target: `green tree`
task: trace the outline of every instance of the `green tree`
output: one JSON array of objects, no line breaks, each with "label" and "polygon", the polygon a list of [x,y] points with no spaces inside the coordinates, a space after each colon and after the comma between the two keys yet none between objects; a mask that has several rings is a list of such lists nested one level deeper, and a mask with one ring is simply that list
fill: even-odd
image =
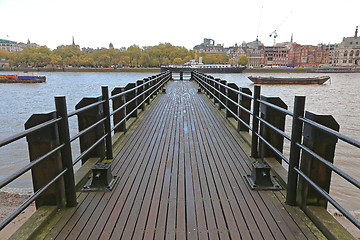
[{"label": "green tree", "polygon": [[128,56],[124,56],[120,57],[120,59],[118,63],[118,65],[123,66],[129,66],[130,64],[130,57]]},{"label": "green tree", "polygon": [[144,52],[142,52],[139,60],[139,65],[145,67],[149,67],[151,63],[150,55],[148,53]]},{"label": "green tree", "polygon": [[238,64],[242,66],[244,66],[248,64],[248,58],[245,56],[240,56],[239,61],[238,59]]},{"label": "green tree", "polygon": [[173,61],[174,64],[179,65],[184,63],[184,61],[180,58],[175,58]]}]

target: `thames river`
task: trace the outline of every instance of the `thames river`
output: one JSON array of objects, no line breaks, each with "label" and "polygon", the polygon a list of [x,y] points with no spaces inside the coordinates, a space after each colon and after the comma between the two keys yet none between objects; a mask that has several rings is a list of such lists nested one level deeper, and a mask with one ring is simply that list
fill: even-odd
[{"label": "thames river", "polygon": [[[74,110],[74,106],[85,96],[99,96],[101,92],[101,86],[109,86],[110,91],[116,86],[124,86],[129,83],[155,74],[153,73],[40,73],[46,76],[48,82],[37,84],[0,84],[1,99],[0,104],[0,140],[24,130],[24,122],[34,113],[55,111],[54,96],[61,95],[66,95],[68,111]],[[321,114],[333,115],[340,125],[340,133],[341,133],[360,142],[360,112],[359,108],[360,74],[356,73],[347,74],[329,74],[332,80],[322,85],[263,85],[260,92],[264,95],[279,96],[289,106],[289,110],[293,110],[294,95],[306,95],[306,110]],[[0,179],[7,177],[11,173],[28,162],[27,142],[23,139],[0,149]],[[356,179],[360,181],[360,151],[340,141],[338,142],[335,157],[335,165]],[[360,191],[352,187],[333,173],[333,179],[331,187],[331,195],[350,211],[360,211]],[[246,87],[253,89],[253,83],[246,78],[251,74],[213,74],[215,77],[236,83],[240,87]],[[31,191],[31,184],[30,175],[28,172],[23,178],[3,190],[24,193]],[[317,76],[320,74],[297,74],[293,73],[279,74],[262,74],[262,76],[294,76],[298,77]],[[75,122],[70,122],[71,134],[77,131]],[[285,132],[290,134],[289,123]],[[285,146],[285,155],[288,150],[288,142]],[[290,118],[286,121],[291,122]],[[252,74],[258,76],[259,74]]]}]

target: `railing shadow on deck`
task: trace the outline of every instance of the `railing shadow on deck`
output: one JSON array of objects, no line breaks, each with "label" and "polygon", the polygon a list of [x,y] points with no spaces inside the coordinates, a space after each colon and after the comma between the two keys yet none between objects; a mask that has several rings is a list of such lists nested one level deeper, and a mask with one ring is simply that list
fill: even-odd
[{"label": "railing shadow on deck", "polygon": [[[89,158],[95,158],[99,161],[113,158],[113,136],[127,130],[127,121],[133,117],[137,118],[138,110],[145,111],[145,106],[151,102],[168,81],[172,79],[172,73],[169,71],[140,80],[135,83],[129,83],[125,88],[115,88],[112,92],[110,98],[107,85],[102,87],[102,96],[96,97],[84,97],[76,106],[76,110],[68,114],[65,96],[55,97],[56,111],[43,114],[33,114],[25,124],[25,131],[0,141],[0,148],[25,137],[28,143],[29,148],[30,162],[6,178],[0,181],[0,190],[24,174],[31,170],[34,193],[14,211],[0,222],[0,231],[10,223],[34,201],[38,210],[41,206],[53,205],[59,208],[76,206],[76,187],[73,166],[81,161],[84,166]],[[78,133],[70,137],[69,128],[69,117],[78,116]],[[71,143],[79,138],[81,154],[73,160]],[[112,99],[112,112],[109,106]]]},{"label": "railing shadow on deck", "polygon": [[[313,208],[326,210],[328,203],[332,205],[352,223],[356,228],[360,230],[360,221],[330,196],[329,192],[332,172],[337,174],[356,188],[360,190],[360,182],[337,167],[333,164],[336,142],[341,140],[356,148],[360,148],[360,143],[339,133],[339,126],[333,117],[329,115],[319,115],[305,110],[305,96],[295,96],[293,113],[287,110],[287,106],[279,97],[267,97],[261,95],[261,86],[254,85],[254,94],[247,88],[239,88],[236,84],[225,81],[206,74],[194,71],[190,78],[196,81],[200,87],[199,91],[203,91],[218,106],[219,110],[225,109],[225,117],[234,119],[237,123],[237,130],[249,136],[244,138],[251,147],[251,157],[259,159],[274,159],[278,166],[284,169],[282,165],[287,165],[287,175],[284,181],[287,190],[286,203],[293,206],[300,206],[303,210],[329,238],[336,238],[340,236],[335,232],[339,229],[329,229],[329,226],[322,226],[323,220],[314,213]],[[291,136],[284,132],[286,115],[292,117]],[[283,154],[284,138],[290,142],[290,148],[289,159]]]}]

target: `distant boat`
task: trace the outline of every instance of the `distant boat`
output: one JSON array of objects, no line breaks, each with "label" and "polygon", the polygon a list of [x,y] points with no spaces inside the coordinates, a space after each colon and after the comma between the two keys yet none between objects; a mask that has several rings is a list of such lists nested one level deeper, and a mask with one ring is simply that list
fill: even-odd
[{"label": "distant boat", "polygon": [[326,82],[326,81],[331,78],[329,76],[311,77],[302,78],[288,77],[258,77],[250,76],[248,77],[253,83],[258,84],[322,84]]},{"label": "distant boat", "polygon": [[195,65],[177,65],[161,66],[161,72],[169,71],[176,72],[180,72],[180,71],[184,72],[197,71],[205,73],[242,73],[243,71],[246,67],[238,66],[240,67],[234,66],[229,65],[231,64],[197,64]]},{"label": "distant boat", "polygon": [[21,73],[23,74],[15,75],[0,75],[0,83],[41,83],[46,82],[46,77],[44,76],[38,76],[37,74],[31,73]]}]

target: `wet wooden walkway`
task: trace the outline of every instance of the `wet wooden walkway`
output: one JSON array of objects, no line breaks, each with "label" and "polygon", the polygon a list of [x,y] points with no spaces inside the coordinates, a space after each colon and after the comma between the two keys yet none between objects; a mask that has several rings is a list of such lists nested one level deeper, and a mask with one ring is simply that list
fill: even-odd
[{"label": "wet wooden walkway", "polygon": [[115,146],[114,151],[113,174],[120,177],[112,192],[102,193],[78,193],[78,207],[60,211],[46,227],[40,237],[48,239],[219,239],[324,239],[323,235],[298,208],[285,205],[284,191],[251,191],[243,176],[251,172],[251,160],[241,147],[244,143],[239,134],[215,107],[204,94],[198,94],[195,83],[187,81],[172,81],[166,88],[167,94],[160,94],[140,117],[135,124]]}]

